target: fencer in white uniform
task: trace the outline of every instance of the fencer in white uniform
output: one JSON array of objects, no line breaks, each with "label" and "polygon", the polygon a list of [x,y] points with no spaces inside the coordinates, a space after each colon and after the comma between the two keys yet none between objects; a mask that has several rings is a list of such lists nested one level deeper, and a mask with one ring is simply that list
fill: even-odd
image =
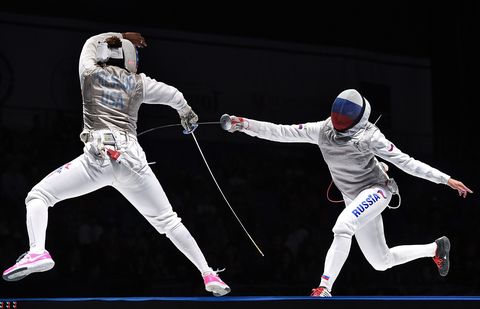
[{"label": "fencer in white uniform", "polygon": [[369,102],[356,90],[348,89],[339,94],[332,105],[331,116],[323,121],[294,125],[282,125],[240,117],[224,115],[221,120],[223,128],[231,132],[240,131],[251,136],[273,141],[292,143],[309,143],[318,145],[330,172],[333,182],[343,195],[346,207],[339,216],[333,228],[334,239],[326,256],[324,270],[319,287],[312,290],[311,296],[331,296],[332,287],[346,260],[351,246],[352,237],[355,236],[362,252],[374,269],[383,271],[397,265],[423,257],[432,257],[437,265],[440,275],[444,276],[448,273],[450,243],[447,237],[441,237],[429,244],[388,247],[385,238],[381,213],[388,206],[393,194],[399,193],[397,185],[387,174],[386,164],[378,160],[377,157],[389,162],[409,174],[440,184],[446,184],[458,191],[459,195],[464,197],[473,192],[461,182],[438,170],[405,154],[383,135],[377,126],[368,121],[371,109]]},{"label": "fencer in white uniform", "polygon": [[160,234],[165,234],[182,253],[192,262],[202,275],[206,290],[211,292],[216,296],[223,296],[231,290],[208,264],[201,250],[172,207],[162,187],[147,162],[145,154],[137,139],[137,121],[138,111],[142,103],[166,105],[178,111],[184,130],[192,130],[198,119],[180,91],[171,86],[153,79],[142,73],[137,74],[138,58],[138,47],[147,47],[142,35],[134,32],[120,33],[101,33],[89,38],[85,43],[81,52],[79,64],[79,73],[83,102],[83,112],[84,128],[80,136],[84,144],[83,154],[52,172],[31,189],[26,198],[27,226],[30,245],[29,251],[19,257],[15,265],[7,269],[3,274],[3,278],[8,281],[19,280],[32,273],[46,271],[54,267],[54,261],[45,247],[48,213],[48,209],[60,201],[86,194],[106,186],[111,186],[118,190],[145,218]]}]

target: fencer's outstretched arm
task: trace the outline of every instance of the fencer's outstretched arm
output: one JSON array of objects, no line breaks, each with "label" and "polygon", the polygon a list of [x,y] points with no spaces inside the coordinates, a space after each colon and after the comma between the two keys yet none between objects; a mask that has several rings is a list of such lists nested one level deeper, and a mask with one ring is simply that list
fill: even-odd
[{"label": "fencer's outstretched arm", "polygon": [[284,125],[250,119],[242,117],[230,116],[229,115],[231,123],[230,129],[227,131],[232,132],[239,131],[254,137],[258,137],[264,139],[277,142],[298,143],[307,143],[318,144],[319,134],[320,129],[324,125],[324,121],[292,125]]},{"label": "fencer's outstretched arm", "polygon": [[150,104],[158,104],[167,105],[177,110],[181,109],[188,106],[187,102],[181,92],[177,88],[155,80],[141,73],[144,85],[144,96],[143,103]]},{"label": "fencer's outstretched arm", "polygon": [[370,140],[370,145],[371,149],[375,155],[393,164],[405,172],[414,176],[428,180],[438,184],[440,183],[445,184],[458,191],[459,196],[466,197],[467,193],[473,193],[473,191],[471,190],[460,181],[452,178],[448,175],[433,167],[423,162],[413,158],[399,149],[381,133],[381,131],[377,129],[373,133]]},{"label": "fencer's outstretched arm", "polygon": [[143,102],[149,104],[160,104],[167,105],[175,109],[179,114],[182,126],[189,132],[194,128],[191,126],[198,122],[198,116],[188,104],[183,95],[179,90],[174,87],[161,82],[159,82],[141,73],[140,76],[142,77],[144,86],[144,98]]}]

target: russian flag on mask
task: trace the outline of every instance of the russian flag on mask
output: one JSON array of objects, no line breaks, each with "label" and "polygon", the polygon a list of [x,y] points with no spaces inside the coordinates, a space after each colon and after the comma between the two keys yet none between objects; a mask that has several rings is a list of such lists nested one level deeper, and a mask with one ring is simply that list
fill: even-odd
[{"label": "russian flag on mask", "polygon": [[327,280],[331,279],[330,278],[329,276],[323,275],[322,274],[322,279]]},{"label": "russian flag on mask", "polygon": [[346,90],[339,94],[332,105],[331,116],[332,123],[335,129],[339,131],[343,131],[353,127],[362,115],[363,111],[363,101],[362,97],[358,91],[351,89]]}]

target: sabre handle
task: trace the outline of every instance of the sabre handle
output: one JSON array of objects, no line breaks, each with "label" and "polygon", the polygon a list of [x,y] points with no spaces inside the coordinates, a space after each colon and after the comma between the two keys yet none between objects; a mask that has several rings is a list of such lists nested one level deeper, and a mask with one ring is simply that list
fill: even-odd
[{"label": "sabre handle", "polygon": [[220,119],[220,124],[222,128],[222,129],[227,130],[227,131],[231,129],[232,124],[231,123],[231,119],[229,115],[227,114],[223,114]]},{"label": "sabre handle", "polygon": [[223,114],[220,119],[221,128],[229,132],[241,131],[247,128],[248,128],[248,122],[246,118],[234,116],[233,115]]},{"label": "sabre handle", "polygon": [[196,123],[191,123],[193,124],[189,124],[189,126],[182,131],[183,133],[183,134],[187,135],[193,133],[198,126],[198,124]]}]

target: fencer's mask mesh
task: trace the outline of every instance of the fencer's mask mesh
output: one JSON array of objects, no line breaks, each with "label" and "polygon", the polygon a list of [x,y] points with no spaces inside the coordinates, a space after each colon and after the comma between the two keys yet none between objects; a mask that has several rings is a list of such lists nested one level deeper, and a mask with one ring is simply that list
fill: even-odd
[{"label": "fencer's mask mesh", "polygon": [[364,115],[367,103],[363,96],[357,91],[353,89],[349,89],[342,92],[338,95],[333,103],[331,113],[331,118],[333,126],[338,132],[343,132],[353,127],[361,120],[363,115]]},{"label": "fencer's mask mesh", "polygon": [[122,46],[118,48],[108,48],[108,44],[104,42],[98,43],[96,57],[97,62],[106,63],[111,59],[124,59],[123,64],[125,69],[132,73],[136,73],[138,65],[138,54],[136,49],[132,42],[125,39],[121,39]]}]

